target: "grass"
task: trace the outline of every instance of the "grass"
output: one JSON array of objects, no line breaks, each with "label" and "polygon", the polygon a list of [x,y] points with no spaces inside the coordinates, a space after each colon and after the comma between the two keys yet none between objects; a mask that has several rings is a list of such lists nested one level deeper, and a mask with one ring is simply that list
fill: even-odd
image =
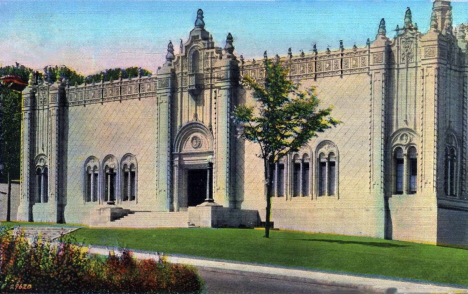
[{"label": "grass", "polygon": [[412,279],[451,284],[468,285],[468,250],[405,242],[359,237],[278,231],[272,231],[269,239],[263,238],[264,231],[258,230],[234,229],[115,229],[83,228],[72,233],[78,241],[90,244],[124,247],[135,249],[164,252],[170,254],[181,254],[219,259],[315,269]]}]

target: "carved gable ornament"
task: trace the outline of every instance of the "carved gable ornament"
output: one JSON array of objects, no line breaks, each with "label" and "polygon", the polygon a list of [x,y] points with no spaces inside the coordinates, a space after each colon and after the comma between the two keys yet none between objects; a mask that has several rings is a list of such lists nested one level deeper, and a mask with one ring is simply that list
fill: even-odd
[{"label": "carved gable ornament", "polygon": [[200,122],[192,122],[185,125],[180,129],[176,139],[175,145],[174,152],[180,153],[184,153],[203,152],[212,151],[213,147],[213,140],[211,132]]},{"label": "carved gable ornament", "polygon": [[416,132],[410,129],[400,129],[393,134],[391,138],[391,146],[395,147],[398,146],[406,146],[417,145],[417,138],[419,137]]},{"label": "carved gable ornament", "polygon": [[402,40],[402,46],[401,59],[401,63],[405,63],[407,62],[409,63],[414,61],[413,43],[414,43],[413,39],[411,38],[407,38]]}]

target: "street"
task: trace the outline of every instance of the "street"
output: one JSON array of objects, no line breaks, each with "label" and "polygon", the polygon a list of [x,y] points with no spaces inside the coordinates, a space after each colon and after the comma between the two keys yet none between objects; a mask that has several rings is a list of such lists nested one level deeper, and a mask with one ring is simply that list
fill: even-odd
[{"label": "street", "polygon": [[329,293],[348,294],[377,293],[356,289],[331,285],[319,284],[310,279],[305,278],[285,277],[276,275],[219,269],[214,268],[198,267],[199,273],[205,281],[206,294],[223,293],[266,293],[270,294],[277,293]]}]

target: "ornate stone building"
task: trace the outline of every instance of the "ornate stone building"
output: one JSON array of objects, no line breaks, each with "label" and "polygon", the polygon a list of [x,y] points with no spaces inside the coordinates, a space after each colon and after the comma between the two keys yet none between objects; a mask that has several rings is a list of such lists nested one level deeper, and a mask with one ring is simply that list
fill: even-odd
[{"label": "ornate stone building", "polygon": [[[21,201],[18,214],[23,220],[61,222],[116,226],[257,226],[264,216],[265,198],[262,161],[257,156],[257,145],[241,140],[231,118],[233,108],[240,103],[255,104],[250,89],[243,88],[239,82],[242,75],[248,74],[260,80],[264,77],[263,60],[246,60],[234,54],[233,37],[228,33],[225,48],[217,47],[206,28],[200,9],[193,29],[176,54],[171,42],[168,46],[166,61],[155,77],[144,77],[76,86],[69,85],[64,82],[35,84],[32,80],[24,92]],[[468,241],[467,148],[468,123],[466,45],[465,24],[453,29],[451,1],[435,0],[428,32],[421,32],[412,21],[411,10],[407,10],[401,27],[393,39],[387,38],[385,20],[381,20],[375,39],[362,48],[344,48],[342,41],[339,49],[283,57],[293,79],[301,82],[304,87],[315,86],[323,107],[334,105],[333,116],[343,123],[311,140],[301,151],[284,158],[275,166],[275,193],[272,216],[275,227],[299,230],[367,236],[443,244],[467,245]]]}]

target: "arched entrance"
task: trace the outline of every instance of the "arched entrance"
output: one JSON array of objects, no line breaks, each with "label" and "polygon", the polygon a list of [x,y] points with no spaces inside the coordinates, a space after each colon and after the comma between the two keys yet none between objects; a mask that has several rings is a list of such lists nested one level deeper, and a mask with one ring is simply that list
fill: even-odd
[{"label": "arched entrance", "polygon": [[181,128],[177,136],[176,142],[173,154],[173,203],[174,211],[185,210],[191,206],[196,206],[206,202],[212,202],[213,180],[213,138],[211,133],[201,122],[190,122]]}]

